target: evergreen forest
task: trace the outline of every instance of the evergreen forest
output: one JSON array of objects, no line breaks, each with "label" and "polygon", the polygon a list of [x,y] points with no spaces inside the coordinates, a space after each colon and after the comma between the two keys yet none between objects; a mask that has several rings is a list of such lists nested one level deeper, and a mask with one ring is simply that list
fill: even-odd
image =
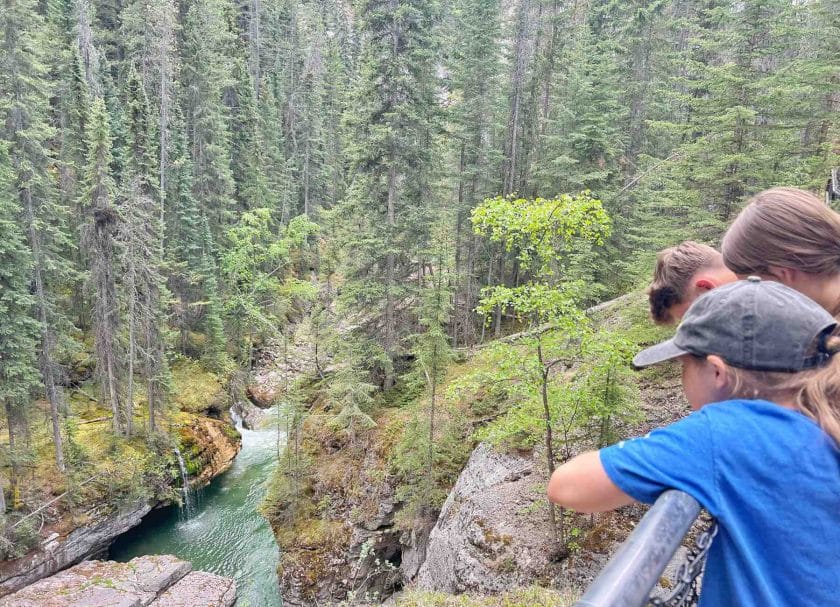
[{"label": "evergreen forest", "polygon": [[[435,516],[466,458],[465,436],[539,452],[547,472],[570,455],[573,435],[605,444],[616,437],[615,427],[637,415],[627,362],[635,343],[625,334],[606,333],[590,322],[585,310],[646,286],[657,250],[688,238],[715,245],[746,199],[771,185],[795,186],[822,194],[832,167],[840,166],[840,9],[827,0],[0,0],[0,466],[0,510],[17,522],[60,495],[65,503],[53,516],[78,515],[92,502],[123,503],[140,495],[177,502],[172,457],[189,399],[203,399],[204,383],[239,400],[266,349],[281,357],[306,351],[313,364],[307,378],[288,379],[282,393],[287,444],[263,509],[275,527],[319,510],[301,487],[313,462],[305,437],[332,432],[350,449],[362,449],[385,425],[380,411],[401,419],[400,434],[387,439],[405,529]],[[483,405],[467,428],[445,410],[444,381],[449,395],[483,385]],[[19,557],[33,545],[42,515],[4,529],[0,557]],[[547,508],[555,538],[574,548],[574,530],[563,513]],[[448,371],[479,351],[486,368],[452,378]],[[495,409],[493,387],[501,385],[519,408]],[[563,417],[571,401],[592,403],[581,416]],[[570,379],[573,362],[585,364],[587,374]],[[527,335],[515,349],[506,341],[511,334]],[[88,482],[105,469],[110,480]]]}]

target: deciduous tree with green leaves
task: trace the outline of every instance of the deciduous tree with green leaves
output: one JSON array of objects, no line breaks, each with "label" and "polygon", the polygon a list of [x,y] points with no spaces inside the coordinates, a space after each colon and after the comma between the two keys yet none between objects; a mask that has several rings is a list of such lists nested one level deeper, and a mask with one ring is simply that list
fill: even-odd
[{"label": "deciduous tree with green leaves", "polygon": [[[501,358],[498,368],[518,378],[513,385],[525,404],[516,408],[518,413],[535,412],[534,403],[541,405],[547,480],[556,466],[553,402],[557,373],[572,367],[579,357],[580,345],[591,332],[589,322],[578,304],[583,285],[569,274],[569,260],[578,245],[585,244],[602,244],[610,232],[610,221],[601,203],[586,191],[576,196],[562,195],[555,199],[500,197],[487,200],[473,210],[472,220],[475,231],[503,245],[508,252],[515,251],[522,268],[529,272],[530,279],[517,287],[497,286],[484,288],[478,311],[488,317],[495,309],[509,309],[528,329],[521,341],[528,353],[524,358],[517,348],[496,348]],[[558,541],[565,542],[561,516],[559,522],[553,504],[548,502],[548,514],[552,532]]]}]

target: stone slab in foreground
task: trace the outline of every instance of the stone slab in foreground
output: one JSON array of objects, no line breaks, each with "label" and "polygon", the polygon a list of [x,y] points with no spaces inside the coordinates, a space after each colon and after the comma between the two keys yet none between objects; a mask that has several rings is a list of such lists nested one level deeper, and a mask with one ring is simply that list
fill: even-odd
[{"label": "stone slab in foreground", "polygon": [[0,607],[181,607],[230,607],[236,600],[236,589],[234,580],[202,572],[193,572],[190,563],[169,555],[155,555],[136,558],[125,564],[109,561],[85,561],[71,568],[39,581],[13,594],[0,599]]},{"label": "stone slab in foreground", "polygon": [[193,572],[178,582],[152,603],[152,607],[230,607],[236,601],[236,586],[233,580],[205,572]]}]

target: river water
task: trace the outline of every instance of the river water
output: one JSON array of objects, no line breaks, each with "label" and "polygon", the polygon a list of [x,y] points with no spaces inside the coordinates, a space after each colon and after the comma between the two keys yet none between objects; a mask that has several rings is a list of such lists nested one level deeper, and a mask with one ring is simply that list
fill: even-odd
[{"label": "river water", "polygon": [[272,532],[266,521],[256,510],[264,495],[264,484],[277,460],[278,437],[275,428],[253,431],[245,429],[238,423],[237,428],[242,435],[242,447],[231,468],[211,482],[197,498],[193,515],[187,520],[176,505],[156,510],[146,516],[141,524],[117,539],[108,552],[111,559],[124,562],[136,556],[151,554],[171,554],[192,562],[194,569],[234,578],[237,584],[237,607],[278,607],[282,605],[276,574],[279,552]]}]

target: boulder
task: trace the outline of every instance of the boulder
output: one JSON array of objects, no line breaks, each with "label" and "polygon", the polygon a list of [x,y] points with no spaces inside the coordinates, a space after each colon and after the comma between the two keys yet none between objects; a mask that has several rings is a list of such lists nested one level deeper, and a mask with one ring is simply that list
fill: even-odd
[{"label": "boulder", "polygon": [[181,429],[181,441],[186,459],[200,470],[193,478],[191,473],[191,482],[194,486],[201,487],[207,485],[212,479],[226,471],[231,466],[241,447],[241,437],[238,432],[227,423],[223,421],[201,416],[195,416],[189,424]]},{"label": "boulder", "polygon": [[236,602],[236,583],[231,579],[204,572],[192,572],[172,586],[152,603],[150,607],[230,607]]},{"label": "boulder", "polygon": [[425,559],[416,576],[416,585],[422,589],[452,593],[470,592],[490,594],[521,585],[533,584],[536,579],[552,578],[557,573],[556,552],[547,519],[542,476],[535,474],[538,465],[531,456],[497,453],[486,443],[476,448],[443,506],[438,520],[429,537]]},{"label": "boulder", "polygon": [[71,568],[39,581],[15,593],[0,600],[0,607],[144,607],[152,604],[159,595],[191,571],[191,564],[169,555],[137,557],[128,563],[119,563],[107,561],[85,561]]},{"label": "boulder", "polygon": [[71,568],[44,579],[0,600],[0,607],[230,607],[236,602],[236,586],[234,580],[203,572],[193,572],[191,564],[170,555],[139,556],[126,563],[107,561],[85,561]]},{"label": "boulder", "polygon": [[76,528],[62,539],[54,533],[48,536],[37,549],[20,559],[0,563],[0,596],[14,592],[38,580],[106,550],[114,538],[136,526],[151,509],[151,504],[142,501],[130,508],[99,517],[96,522]]}]

